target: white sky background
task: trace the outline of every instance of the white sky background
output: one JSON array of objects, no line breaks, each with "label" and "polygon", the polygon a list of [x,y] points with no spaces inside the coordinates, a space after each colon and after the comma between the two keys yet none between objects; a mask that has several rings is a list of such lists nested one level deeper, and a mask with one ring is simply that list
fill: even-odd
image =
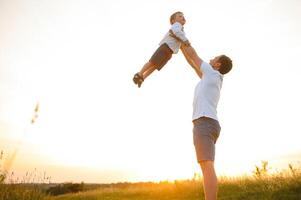
[{"label": "white sky background", "polygon": [[[14,168],[22,172],[34,167],[43,168],[52,175],[56,181],[64,181],[68,180],[92,182],[150,180],[182,178],[189,178],[198,170],[192,142],[192,127],[191,120],[193,91],[198,79],[180,52],[174,56],[162,71],[152,73],[139,90],[132,82],[132,77],[150,57],[169,28],[169,15],[175,11],[183,11],[187,21],[184,30],[201,58],[207,61],[219,54],[226,54],[233,59],[234,66],[232,71],[225,76],[218,112],[222,129],[217,145],[216,165],[219,174],[249,173],[257,162],[266,159],[276,163],[281,159],[295,154],[289,162],[300,161],[300,103],[301,12],[301,1],[296,0],[216,1],[115,1],[70,0],[38,1],[30,0],[18,1],[0,0],[0,148],[9,153],[18,145],[17,141],[23,140]],[[37,100],[40,104],[40,111],[37,123],[30,127],[28,123]],[[86,168],[90,170],[91,175],[78,173]]]}]

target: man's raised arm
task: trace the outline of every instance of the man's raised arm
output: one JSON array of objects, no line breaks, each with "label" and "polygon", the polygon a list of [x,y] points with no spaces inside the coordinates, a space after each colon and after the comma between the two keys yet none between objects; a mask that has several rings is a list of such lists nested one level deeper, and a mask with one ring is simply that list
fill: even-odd
[{"label": "man's raised arm", "polygon": [[203,61],[202,60],[197,54],[195,50],[191,45],[187,46],[185,45],[181,45],[181,49],[184,56],[187,61],[195,71],[200,78],[202,78],[202,76],[201,65]]},{"label": "man's raised arm", "polygon": [[181,49],[183,54],[187,61],[192,67],[196,72],[199,77],[202,78],[202,72],[200,68],[201,65],[203,61],[202,60],[197,54],[194,48],[193,48],[188,40],[187,41],[183,41],[173,33],[173,31],[169,30],[170,34],[169,35],[174,38],[180,42],[181,42]]}]

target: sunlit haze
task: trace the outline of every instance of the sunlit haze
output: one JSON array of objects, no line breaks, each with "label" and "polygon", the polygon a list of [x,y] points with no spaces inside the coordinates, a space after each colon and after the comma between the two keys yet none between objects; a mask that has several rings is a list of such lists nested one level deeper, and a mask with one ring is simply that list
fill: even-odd
[{"label": "sunlit haze", "polygon": [[[139,89],[132,81],[132,77],[148,60],[169,28],[169,16],[176,11],[182,11],[186,17],[185,32],[192,45],[203,60],[208,61],[217,55],[225,54],[232,58],[234,66],[232,71],[224,77],[218,113],[222,130],[216,148],[216,166],[218,175],[238,175],[252,173],[253,168],[263,160],[268,160],[272,166],[278,169],[285,168],[289,164],[301,165],[300,91],[301,25],[301,0],[234,0],[228,1],[158,0],[148,1],[130,0],[126,1],[116,0],[0,0],[0,147],[6,159],[11,159],[13,153],[17,152],[10,169],[20,176],[35,169],[51,176],[53,182],[78,181],[102,183],[124,181],[153,181],[191,178],[195,172],[201,172],[196,160],[192,138],[192,102],[194,89],[199,79],[179,51],[160,72],[154,72]],[[34,124],[30,122],[37,102],[39,105],[38,117]]]}]

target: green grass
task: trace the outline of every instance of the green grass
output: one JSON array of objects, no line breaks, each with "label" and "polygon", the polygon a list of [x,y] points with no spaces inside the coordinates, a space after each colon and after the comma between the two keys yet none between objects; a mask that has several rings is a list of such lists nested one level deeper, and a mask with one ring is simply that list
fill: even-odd
[{"label": "green grass", "polygon": [[[203,199],[203,190],[201,181],[195,181],[190,180],[186,181],[177,181],[173,183],[164,182],[160,183],[148,183],[126,184],[96,189],[97,190],[88,191],[75,194],[68,194],[55,197],[48,197],[44,200],[198,200]],[[221,178],[219,182],[219,188],[218,199],[221,200],[301,200],[301,175],[288,175],[279,173],[279,174],[262,177]]]},{"label": "green grass", "polygon": [[[102,186],[96,189],[72,194],[68,194],[57,196],[48,196],[42,192],[41,187],[37,186],[28,186],[20,184],[0,184],[0,200],[83,200],[197,200],[204,199],[203,194],[202,181],[185,180],[187,181],[166,182],[156,183],[135,183],[113,184]],[[230,178],[225,177],[219,178],[219,188],[218,199],[221,200],[301,200],[301,174],[289,175],[279,173],[279,174],[260,177],[250,177]]]},{"label": "green grass", "polygon": [[[81,185],[85,192],[72,193],[56,196],[47,195],[45,191],[50,188],[59,186],[61,185],[46,183],[41,179],[43,184],[36,184],[30,172],[21,183],[7,176],[6,172],[0,171],[1,178],[0,185],[0,200],[200,200],[204,199],[202,181],[196,177],[192,180],[186,180],[171,182],[166,182],[155,183],[151,182],[145,183],[129,183],[107,184],[86,184],[82,183]],[[301,168],[297,169],[290,165],[288,170],[272,174],[268,171],[267,162],[263,162],[261,167],[256,166],[252,176],[236,177],[219,177],[219,185],[218,200],[301,200]],[[72,187],[77,184],[71,184]]]},{"label": "green grass", "polygon": [[33,185],[15,184],[0,184],[0,200],[42,200],[45,198],[46,194],[42,191],[38,185]]}]

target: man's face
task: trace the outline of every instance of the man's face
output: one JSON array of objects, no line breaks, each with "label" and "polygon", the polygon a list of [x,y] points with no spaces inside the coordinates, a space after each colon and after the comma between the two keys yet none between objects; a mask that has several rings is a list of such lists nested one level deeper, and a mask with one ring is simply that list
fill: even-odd
[{"label": "man's face", "polygon": [[175,22],[178,22],[183,25],[187,22],[186,21],[184,15],[182,13],[178,13],[177,15],[176,13]]},{"label": "man's face", "polygon": [[221,64],[219,61],[219,58],[222,56],[216,56],[216,57],[210,60],[209,64],[216,70],[218,70]]}]

